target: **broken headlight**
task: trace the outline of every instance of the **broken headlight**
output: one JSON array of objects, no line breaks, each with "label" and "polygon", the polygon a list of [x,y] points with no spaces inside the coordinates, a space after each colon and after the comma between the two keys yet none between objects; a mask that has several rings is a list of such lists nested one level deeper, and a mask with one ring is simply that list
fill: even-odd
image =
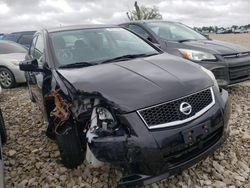
[{"label": "broken headlight", "polygon": [[110,111],[106,108],[102,107],[97,107],[96,110],[97,125],[98,127],[103,129],[104,130],[114,130],[116,128],[116,124],[113,116]]}]

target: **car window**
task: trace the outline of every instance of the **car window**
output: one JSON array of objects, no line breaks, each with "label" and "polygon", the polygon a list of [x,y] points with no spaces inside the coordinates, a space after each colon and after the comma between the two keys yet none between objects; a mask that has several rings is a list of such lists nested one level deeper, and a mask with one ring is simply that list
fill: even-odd
[{"label": "car window", "polygon": [[65,47],[69,47],[69,48],[74,46],[75,41],[79,39],[73,35],[66,35],[68,36],[63,36],[63,38],[65,42]]},{"label": "car window", "polygon": [[8,34],[4,35],[3,39],[5,40],[9,40],[12,41],[17,42],[18,39],[20,35],[14,34]]},{"label": "car window", "polygon": [[33,36],[34,35],[22,35],[18,42],[19,43],[28,47],[30,46]]},{"label": "car window", "polygon": [[202,40],[206,39],[204,36],[188,27],[184,25],[179,23],[165,22],[148,22],[150,23],[146,23],[146,24],[155,34],[164,39],[176,41],[183,40]]},{"label": "car window", "polygon": [[33,56],[34,51],[37,38],[37,36],[33,37],[33,38],[31,42],[31,44],[29,50],[29,54]]},{"label": "car window", "polygon": [[5,41],[7,42],[0,42],[0,54],[18,53],[26,53],[27,51],[24,47],[20,45],[13,42],[9,42]]},{"label": "car window", "polygon": [[[143,40],[131,32],[125,29],[121,28],[102,28],[98,29],[86,29],[69,31],[65,31],[55,32],[50,34],[52,41],[54,52],[59,63],[59,65],[63,65],[70,64],[78,62],[88,62],[95,63],[118,57],[126,55],[136,54],[157,53],[157,51]],[[74,45],[71,47],[68,46],[69,42],[64,39],[70,38],[75,40]],[[77,40],[74,39],[77,38]]]},{"label": "car window", "polygon": [[133,24],[129,24],[131,25],[128,25],[128,28],[137,34],[146,39],[149,39],[150,37],[150,35],[146,32],[148,31],[146,31],[142,28],[139,26]]},{"label": "car window", "polygon": [[33,53],[32,55],[34,59],[37,59],[39,65],[43,65],[44,61],[43,62],[44,58],[43,59],[44,55],[44,44],[42,35],[38,35],[34,48]]}]

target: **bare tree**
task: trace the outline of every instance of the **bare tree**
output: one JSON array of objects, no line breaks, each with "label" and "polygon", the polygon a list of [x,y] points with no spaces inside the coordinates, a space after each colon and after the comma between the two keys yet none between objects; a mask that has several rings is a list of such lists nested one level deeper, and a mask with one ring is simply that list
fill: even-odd
[{"label": "bare tree", "polygon": [[155,6],[152,7],[154,8],[150,8],[143,6],[143,5],[139,7],[139,4],[138,6],[137,1],[135,1],[134,6],[134,10],[127,12],[127,16],[129,20],[143,20],[158,19],[162,19],[162,15],[159,13],[159,9]]}]

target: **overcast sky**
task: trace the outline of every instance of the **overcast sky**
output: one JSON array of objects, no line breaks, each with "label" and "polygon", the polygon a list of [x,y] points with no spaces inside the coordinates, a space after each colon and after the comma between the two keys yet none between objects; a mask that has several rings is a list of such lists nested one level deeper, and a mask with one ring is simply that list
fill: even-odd
[{"label": "overcast sky", "polygon": [[[117,23],[127,21],[126,11],[133,8],[134,0],[0,0],[0,32],[9,32],[34,29],[41,27],[54,27],[58,26],[93,23]],[[138,0],[139,5],[142,4],[151,7],[155,5],[159,8],[160,12],[165,20],[178,21],[191,26],[206,26],[210,25],[225,26],[250,24],[250,0]]]}]

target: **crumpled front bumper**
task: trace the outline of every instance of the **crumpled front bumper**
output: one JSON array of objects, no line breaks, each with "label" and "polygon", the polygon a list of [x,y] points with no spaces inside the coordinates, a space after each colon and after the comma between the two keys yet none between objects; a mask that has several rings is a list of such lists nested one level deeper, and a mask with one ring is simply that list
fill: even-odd
[{"label": "crumpled front bumper", "polygon": [[[230,116],[230,102],[227,91],[221,89],[221,92],[215,92],[216,103],[213,107],[201,116],[194,120],[185,124],[177,126],[173,128],[165,128],[152,130],[148,130],[138,115],[134,113],[125,114],[120,117],[121,122],[125,124],[129,124],[133,129],[131,136],[127,136],[123,135],[115,137],[108,137],[96,138],[92,140],[91,149],[97,159],[118,165],[124,168],[127,174],[121,180],[120,185],[130,187],[136,185],[146,185],[161,180],[177,173],[191,166],[201,160],[205,158],[220,146],[225,140],[228,134],[228,120]],[[188,136],[193,136],[191,143]],[[204,130],[205,126],[207,130],[205,134]]]},{"label": "crumpled front bumper", "polygon": [[211,154],[225,141],[226,137],[224,134],[216,143],[209,148],[210,149],[205,150],[192,158],[193,159],[188,160],[173,167],[166,169],[166,171],[161,174],[157,175],[151,175],[153,176],[141,174],[133,174],[126,176],[125,176],[120,180],[119,185],[122,186],[129,187],[137,185],[142,186],[150,184],[155,182],[160,181],[167,178],[171,176],[179,173],[185,169],[186,169],[192,166],[198,162],[205,158]]}]

